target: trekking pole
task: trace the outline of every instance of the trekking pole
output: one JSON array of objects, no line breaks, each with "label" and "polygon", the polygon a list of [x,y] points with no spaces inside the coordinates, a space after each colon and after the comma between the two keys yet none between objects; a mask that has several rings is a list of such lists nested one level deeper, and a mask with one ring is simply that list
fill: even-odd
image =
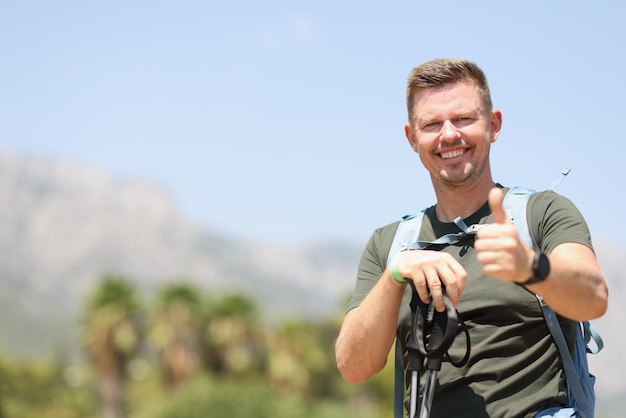
[{"label": "trekking pole", "polygon": [[410,338],[406,345],[408,354],[407,371],[411,376],[409,390],[409,418],[415,418],[419,402],[418,393],[420,378],[420,373],[423,369],[424,356],[419,350],[413,338]]},{"label": "trekking pole", "polygon": [[[451,327],[451,322],[446,310],[442,313],[434,312],[433,316],[432,327],[426,347],[427,352],[426,369],[426,380],[420,414],[419,418],[429,418],[438,374],[441,369],[442,358],[452,344],[454,336],[447,343],[445,340],[445,333],[446,327]],[[455,314],[453,319],[454,325],[453,329],[457,328],[457,322]],[[428,308],[434,310],[434,305],[431,303]],[[446,296],[447,301],[445,305],[452,304]]]},{"label": "trekking pole", "polygon": [[[458,316],[449,297],[444,293],[445,312],[437,312],[432,301],[428,304],[423,303],[419,297],[412,281],[409,282],[413,290],[411,302],[412,320],[412,328],[406,346],[409,356],[407,367],[407,372],[411,372],[409,418],[417,418],[417,407],[421,403],[421,408],[419,418],[429,418],[438,374],[441,368],[442,359],[454,340],[458,326]],[[419,374],[424,368],[424,359],[426,359],[426,381],[421,402],[418,397],[419,379]]]}]

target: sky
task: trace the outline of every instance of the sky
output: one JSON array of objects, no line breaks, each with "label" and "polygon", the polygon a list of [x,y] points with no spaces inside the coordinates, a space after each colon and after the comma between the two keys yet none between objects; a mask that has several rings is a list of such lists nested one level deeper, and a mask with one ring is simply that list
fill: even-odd
[{"label": "sky", "polygon": [[241,238],[279,243],[335,240],[363,246],[374,229],[435,202],[429,177],[404,137],[406,77],[414,66],[438,57],[467,58],[479,64],[487,74],[495,107],[503,111],[503,129],[491,152],[493,179],[505,185],[546,189],[565,167],[573,171],[557,190],[571,199],[586,217],[594,237],[612,236],[626,202],[622,189],[626,133],[624,129],[626,48],[626,3],[619,1],[426,1],[165,1],[24,1],[0,2],[0,149],[31,157],[69,160],[102,170],[117,179],[141,179],[156,182],[171,194],[186,217],[215,231]]}]

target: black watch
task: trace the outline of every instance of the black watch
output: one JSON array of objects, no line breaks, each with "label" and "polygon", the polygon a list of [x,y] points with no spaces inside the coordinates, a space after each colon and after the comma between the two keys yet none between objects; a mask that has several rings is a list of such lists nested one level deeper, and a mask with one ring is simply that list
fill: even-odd
[{"label": "black watch", "polygon": [[550,265],[549,260],[546,254],[542,251],[536,251],[535,254],[532,266],[533,276],[526,281],[521,283],[520,284],[525,286],[541,282],[545,280],[548,276],[550,272]]}]

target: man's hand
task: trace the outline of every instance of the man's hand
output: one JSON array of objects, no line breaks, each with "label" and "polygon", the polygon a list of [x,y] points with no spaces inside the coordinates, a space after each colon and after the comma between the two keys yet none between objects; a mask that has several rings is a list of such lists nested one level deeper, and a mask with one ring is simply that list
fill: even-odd
[{"label": "man's hand", "polygon": [[517,229],[507,216],[503,206],[504,193],[501,189],[496,187],[491,190],[488,197],[489,203],[494,219],[494,223],[479,230],[476,234],[477,238],[474,247],[477,253],[477,259],[483,266],[484,273],[488,276],[511,282],[523,282],[532,276],[532,262],[534,255],[534,250],[520,240]]},{"label": "man's hand", "polygon": [[395,265],[400,275],[408,280],[412,280],[416,290],[422,302],[429,304],[432,297],[436,311],[442,312],[446,310],[443,298],[443,288],[453,304],[457,306],[468,276],[465,270],[450,254],[438,251],[422,250],[401,251],[394,256],[390,266]]}]

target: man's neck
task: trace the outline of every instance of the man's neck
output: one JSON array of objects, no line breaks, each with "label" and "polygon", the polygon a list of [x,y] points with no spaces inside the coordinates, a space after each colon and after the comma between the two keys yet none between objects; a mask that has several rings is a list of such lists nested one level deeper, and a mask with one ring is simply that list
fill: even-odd
[{"label": "man's neck", "polygon": [[435,191],[437,199],[436,212],[437,218],[443,222],[451,222],[458,217],[467,218],[483,206],[488,199],[489,191],[497,185],[489,177],[488,181],[470,186],[453,187],[443,186],[435,187]]}]

